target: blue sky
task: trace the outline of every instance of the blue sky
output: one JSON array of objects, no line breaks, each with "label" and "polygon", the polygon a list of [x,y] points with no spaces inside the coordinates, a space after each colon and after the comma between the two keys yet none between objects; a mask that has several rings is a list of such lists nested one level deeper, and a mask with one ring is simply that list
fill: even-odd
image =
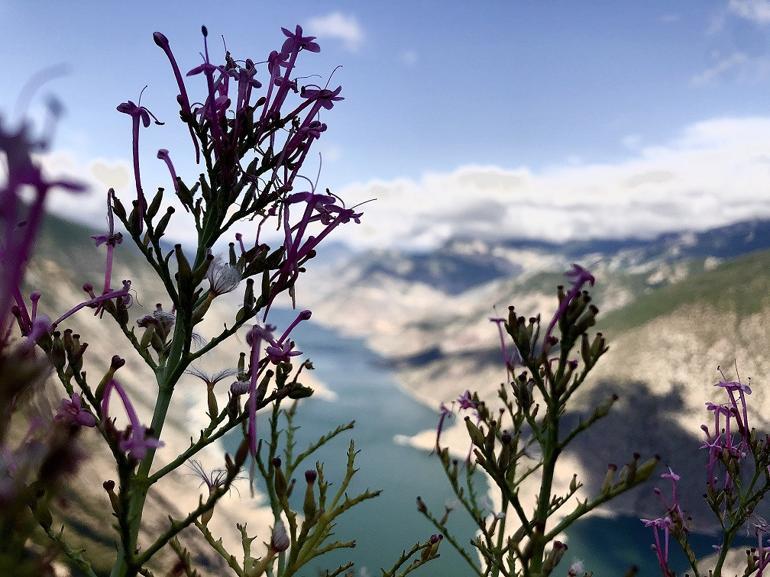
[{"label": "blue sky", "polygon": [[[660,172],[649,154],[703,148],[702,135],[716,151],[727,142],[762,140],[763,119],[770,118],[770,0],[748,0],[480,2],[441,1],[341,2],[56,2],[0,0],[0,29],[5,79],[0,109],[10,110],[20,87],[32,73],[53,63],[67,63],[70,74],[48,85],[68,107],[56,145],[67,158],[54,161],[55,166],[90,167],[97,161],[103,163],[102,176],[130,159],[129,119],[113,110],[120,101],[136,98],[144,84],[148,85],[142,102],[163,119],[175,120],[174,85],[163,55],[150,39],[154,29],[165,32],[184,68],[198,64],[201,45],[199,26],[206,23],[214,38],[223,35],[235,56],[261,59],[282,41],[280,26],[303,25],[318,34],[323,53],[305,57],[303,72],[327,75],[339,64],[332,83],[341,83],[346,100],[323,119],[331,126],[322,141],[324,168],[321,183],[359,198],[374,194],[382,201],[358,242],[380,245],[419,236],[422,219],[438,214],[437,230],[418,242],[429,246],[458,231],[492,234],[497,224],[485,226],[483,214],[490,202],[504,204],[509,191],[500,174],[525,176],[531,180],[524,193],[510,196],[517,204],[531,198],[547,206],[521,229],[525,235],[567,238],[585,231],[581,222],[555,223],[562,231],[547,231],[550,212],[583,189],[562,190],[556,182],[570,175],[575,182],[599,178],[597,167],[611,173],[619,167]],[[757,192],[743,212],[711,202],[686,216],[694,229],[756,213]],[[587,232],[594,236],[650,234],[671,228],[676,221],[644,219],[627,227],[604,226]],[[166,126],[145,134],[149,165],[158,147],[173,148],[178,133]],[[450,201],[463,209],[480,209],[479,223],[459,223],[445,204]],[[417,203],[407,227],[392,227],[399,206],[412,199]],[[458,175],[465,179],[466,193],[459,189],[441,199],[441,188],[458,189]],[[664,198],[679,189],[663,182],[655,192]],[[685,192],[695,186],[681,174],[676,177]],[[736,169],[734,162],[722,171],[725,184]],[[612,187],[598,181],[584,184],[587,189]],[[148,174],[163,178],[158,164]],[[726,216],[701,219],[713,210]],[[67,213],[73,208],[59,203],[56,209]],[[471,192],[479,205],[467,205]]]}]

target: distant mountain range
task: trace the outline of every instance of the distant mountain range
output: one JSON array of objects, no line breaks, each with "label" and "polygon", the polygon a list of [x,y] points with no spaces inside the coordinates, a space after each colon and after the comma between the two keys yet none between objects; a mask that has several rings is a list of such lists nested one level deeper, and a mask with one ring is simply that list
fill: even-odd
[{"label": "distant mountain range", "polygon": [[[700,496],[704,480],[699,427],[706,419],[704,404],[707,400],[722,400],[713,385],[718,380],[717,365],[733,376],[736,363],[742,377],[754,377],[753,422],[768,431],[770,408],[770,268],[770,221],[747,221],[702,232],[669,233],[651,239],[597,240],[559,244],[527,240],[508,239],[495,241],[454,238],[433,252],[416,253],[383,251],[360,254],[322,274],[314,282],[319,291],[305,296],[316,312],[314,318],[366,339],[394,369],[401,384],[421,401],[436,409],[440,401],[450,401],[469,388],[492,400],[504,375],[496,330],[488,317],[505,315],[510,304],[527,317],[539,313],[547,320],[555,309],[555,286],[565,282],[563,274],[574,261],[588,267],[598,279],[593,296],[601,311],[597,328],[606,334],[611,348],[576,401],[578,414],[615,391],[622,399],[609,419],[584,436],[576,449],[590,481],[600,484],[607,463],[627,460],[629,452],[658,453],[682,475],[687,492]],[[627,510],[639,512],[652,502],[647,494],[638,493],[623,502]],[[690,505],[695,512],[704,513],[698,498]]]}]

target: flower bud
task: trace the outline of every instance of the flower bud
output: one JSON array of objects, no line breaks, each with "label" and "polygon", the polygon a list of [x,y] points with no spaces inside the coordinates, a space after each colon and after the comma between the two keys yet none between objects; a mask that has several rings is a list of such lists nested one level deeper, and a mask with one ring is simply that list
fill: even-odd
[{"label": "flower bud", "polygon": [[67,355],[73,354],[75,348],[73,339],[72,335],[73,333],[72,329],[65,329],[63,336],[63,344]]},{"label": "flower bud", "polygon": [[283,521],[279,519],[276,522],[271,535],[270,548],[273,553],[280,553],[286,551],[290,545],[290,540],[285,527]]},{"label": "flower bud", "polygon": [[274,488],[277,496],[281,499],[285,498],[287,495],[288,484],[281,468],[281,459],[276,457],[272,460],[274,479]]},{"label": "flower bud", "polygon": [[239,396],[247,393],[249,389],[250,383],[248,380],[236,380],[231,384],[230,388],[230,392],[235,396]]},{"label": "flower bud", "polygon": [[113,355],[110,366],[97,386],[95,392],[95,396],[98,401],[101,401],[105,389],[107,385],[113,378],[116,371],[120,368],[125,365],[126,361],[117,355]]},{"label": "flower bud", "polygon": [[108,494],[109,499],[111,503],[112,508],[115,513],[118,514],[120,506],[119,500],[117,495],[115,492],[115,482],[112,480],[108,480],[103,483],[103,487]]},{"label": "flower bud", "polygon": [[638,467],[636,476],[638,480],[642,481],[648,479],[652,474],[656,468],[660,461],[660,456],[656,455],[644,462]]},{"label": "flower bud", "polygon": [[616,472],[617,472],[617,465],[610,463],[608,467],[603,483],[601,487],[601,493],[605,494],[609,492],[613,484]]},{"label": "flower bud", "polygon": [[169,206],[166,210],[166,212],[160,220],[155,228],[155,238],[160,239],[163,235],[170,221],[171,216],[174,214],[175,210],[173,207]]},{"label": "flower bud", "polygon": [[542,571],[542,575],[549,575],[556,567],[563,557],[569,546],[559,541],[554,541],[551,551],[548,554],[543,564]]},{"label": "flower bud", "polygon": [[164,49],[168,48],[170,44],[168,39],[165,35],[160,32],[153,32],[153,38],[154,42],[160,47]]},{"label": "flower bud", "polygon": [[[131,302],[131,298],[126,296],[115,299],[115,309],[114,314],[120,326],[125,327],[128,323],[129,319],[128,308]],[[107,301],[102,305],[111,312],[109,308],[113,306],[111,301]]]},{"label": "flower bud", "polygon": [[438,549],[440,543],[444,536],[440,534],[433,534],[425,545],[422,549],[421,556],[421,561],[424,562],[436,556]]},{"label": "flower bud", "polygon": [[58,371],[62,371],[66,364],[66,355],[63,342],[61,338],[61,334],[58,330],[53,333],[53,339],[50,354],[51,362]]},{"label": "flower bud", "polygon": [[211,384],[207,386],[207,403],[210,420],[213,422],[217,419],[219,412],[217,400],[216,395],[214,391],[214,386],[215,385]]},{"label": "flower bud", "polygon": [[305,477],[307,482],[303,507],[303,512],[308,523],[312,523],[317,513],[317,508],[314,491],[314,484],[317,474],[315,470],[309,470],[305,472]]},{"label": "flower bud", "polygon": [[480,448],[483,448],[485,443],[485,438],[483,434],[477,426],[472,422],[467,415],[464,420],[466,425],[466,428],[471,439],[474,445]]}]

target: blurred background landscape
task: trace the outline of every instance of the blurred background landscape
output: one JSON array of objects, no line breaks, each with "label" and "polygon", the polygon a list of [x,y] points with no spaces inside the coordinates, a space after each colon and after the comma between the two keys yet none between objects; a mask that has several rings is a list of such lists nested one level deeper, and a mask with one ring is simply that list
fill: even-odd
[{"label": "blurred background landscape", "polygon": [[[577,401],[575,417],[615,392],[621,397],[612,414],[578,443],[562,482],[576,472],[596,489],[609,463],[657,453],[678,472],[704,553],[712,547],[701,494],[705,485],[699,431],[720,367],[752,379],[751,418],[757,427],[768,431],[770,351],[770,4],[766,0],[653,1],[642,3],[490,2],[482,8],[461,2],[327,3],[231,2],[220,8],[198,2],[127,5],[0,2],[5,75],[16,82],[0,94],[0,110],[13,111],[23,82],[45,66],[66,62],[68,73],[47,87],[67,106],[54,151],[42,157],[50,171],[85,178],[92,188],[84,198],[56,197],[28,277],[30,287],[44,287],[44,311],[54,316],[82,298],[81,284],[99,280],[104,258],[88,237],[103,230],[106,187],[131,197],[130,126],[113,108],[148,87],[141,102],[162,119],[174,119],[174,82],[150,34],[162,29],[185,68],[198,65],[202,23],[238,57],[263,58],[283,40],[279,27],[299,23],[318,38],[323,52],[302,65],[321,83],[342,84],[345,99],[322,119],[331,127],[321,140],[319,187],[329,187],[351,204],[366,201],[362,224],[349,227],[313,261],[298,295],[298,306],[313,309],[313,320],[297,334],[298,345],[314,362],[317,394],[300,407],[306,441],[339,424],[356,418],[355,438],[363,450],[359,486],[385,489],[383,496],[338,528],[341,537],[358,537],[357,575],[375,575],[411,542],[432,532],[413,505],[418,494],[438,508],[449,496],[433,448],[439,406],[470,388],[491,399],[504,376],[496,327],[488,321],[515,305],[520,314],[550,317],[555,307],[555,287],[573,262],[588,267],[598,279],[593,295],[610,348]],[[638,516],[654,513],[657,505],[647,485],[569,534],[569,561],[579,558],[597,575],[620,574],[633,563],[645,577],[658,571]],[[103,538],[106,495],[101,490],[73,492],[59,513],[73,523],[86,547],[105,558],[113,543]],[[190,377],[164,434],[169,454],[185,445],[205,419],[205,387]],[[138,297],[131,318],[150,312],[163,297],[135,251],[125,242],[117,251],[118,278],[131,278]],[[196,178],[189,142],[171,125],[144,131],[141,145],[149,167],[158,147],[171,149],[183,180]],[[250,500],[245,486],[214,516],[214,530],[235,542],[234,523],[246,515],[256,528],[270,524],[262,500]],[[153,504],[150,524],[162,524],[169,509],[186,510],[197,501],[196,479],[182,475],[171,479]],[[110,324],[83,314],[72,322],[90,344],[91,358],[105,360],[125,348]],[[134,398],[149,412],[155,384],[131,357],[123,375]],[[94,454],[74,486],[98,487],[110,475],[108,455]],[[232,313],[229,303],[217,301],[201,330],[211,336]],[[206,361],[210,370],[234,365],[244,339]],[[432,574],[466,575],[447,546]],[[145,189],[170,185],[164,165],[144,171]],[[194,555],[214,573],[223,570],[201,543],[190,542]],[[346,441],[324,454],[329,471],[340,470]],[[168,232],[169,241],[189,242],[194,228],[178,224]],[[292,318],[284,301],[272,321],[282,327]],[[456,531],[468,541],[473,533],[457,511]],[[455,423],[446,434],[450,444],[462,436]],[[207,457],[214,463],[221,461],[221,446]]]}]

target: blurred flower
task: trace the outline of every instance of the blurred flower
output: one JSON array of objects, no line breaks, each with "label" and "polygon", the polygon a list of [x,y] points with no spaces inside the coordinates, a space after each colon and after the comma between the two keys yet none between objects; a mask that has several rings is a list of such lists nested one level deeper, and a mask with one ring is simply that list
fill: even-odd
[{"label": "blurred flower", "polygon": [[247,381],[235,380],[230,386],[230,392],[234,395],[239,396],[245,394],[249,391],[249,387],[250,383]]},{"label": "blurred flower", "polygon": [[460,410],[472,409],[476,409],[476,402],[472,398],[470,391],[466,390],[459,398],[458,396],[457,403],[459,404]]},{"label": "blurred flower", "polygon": [[73,393],[70,399],[63,399],[59,409],[55,417],[56,421],[72,425],[79,426],[94,427],[96,424],[96,419],[93,414],[83,408],[81,398],[78,393]]}]

